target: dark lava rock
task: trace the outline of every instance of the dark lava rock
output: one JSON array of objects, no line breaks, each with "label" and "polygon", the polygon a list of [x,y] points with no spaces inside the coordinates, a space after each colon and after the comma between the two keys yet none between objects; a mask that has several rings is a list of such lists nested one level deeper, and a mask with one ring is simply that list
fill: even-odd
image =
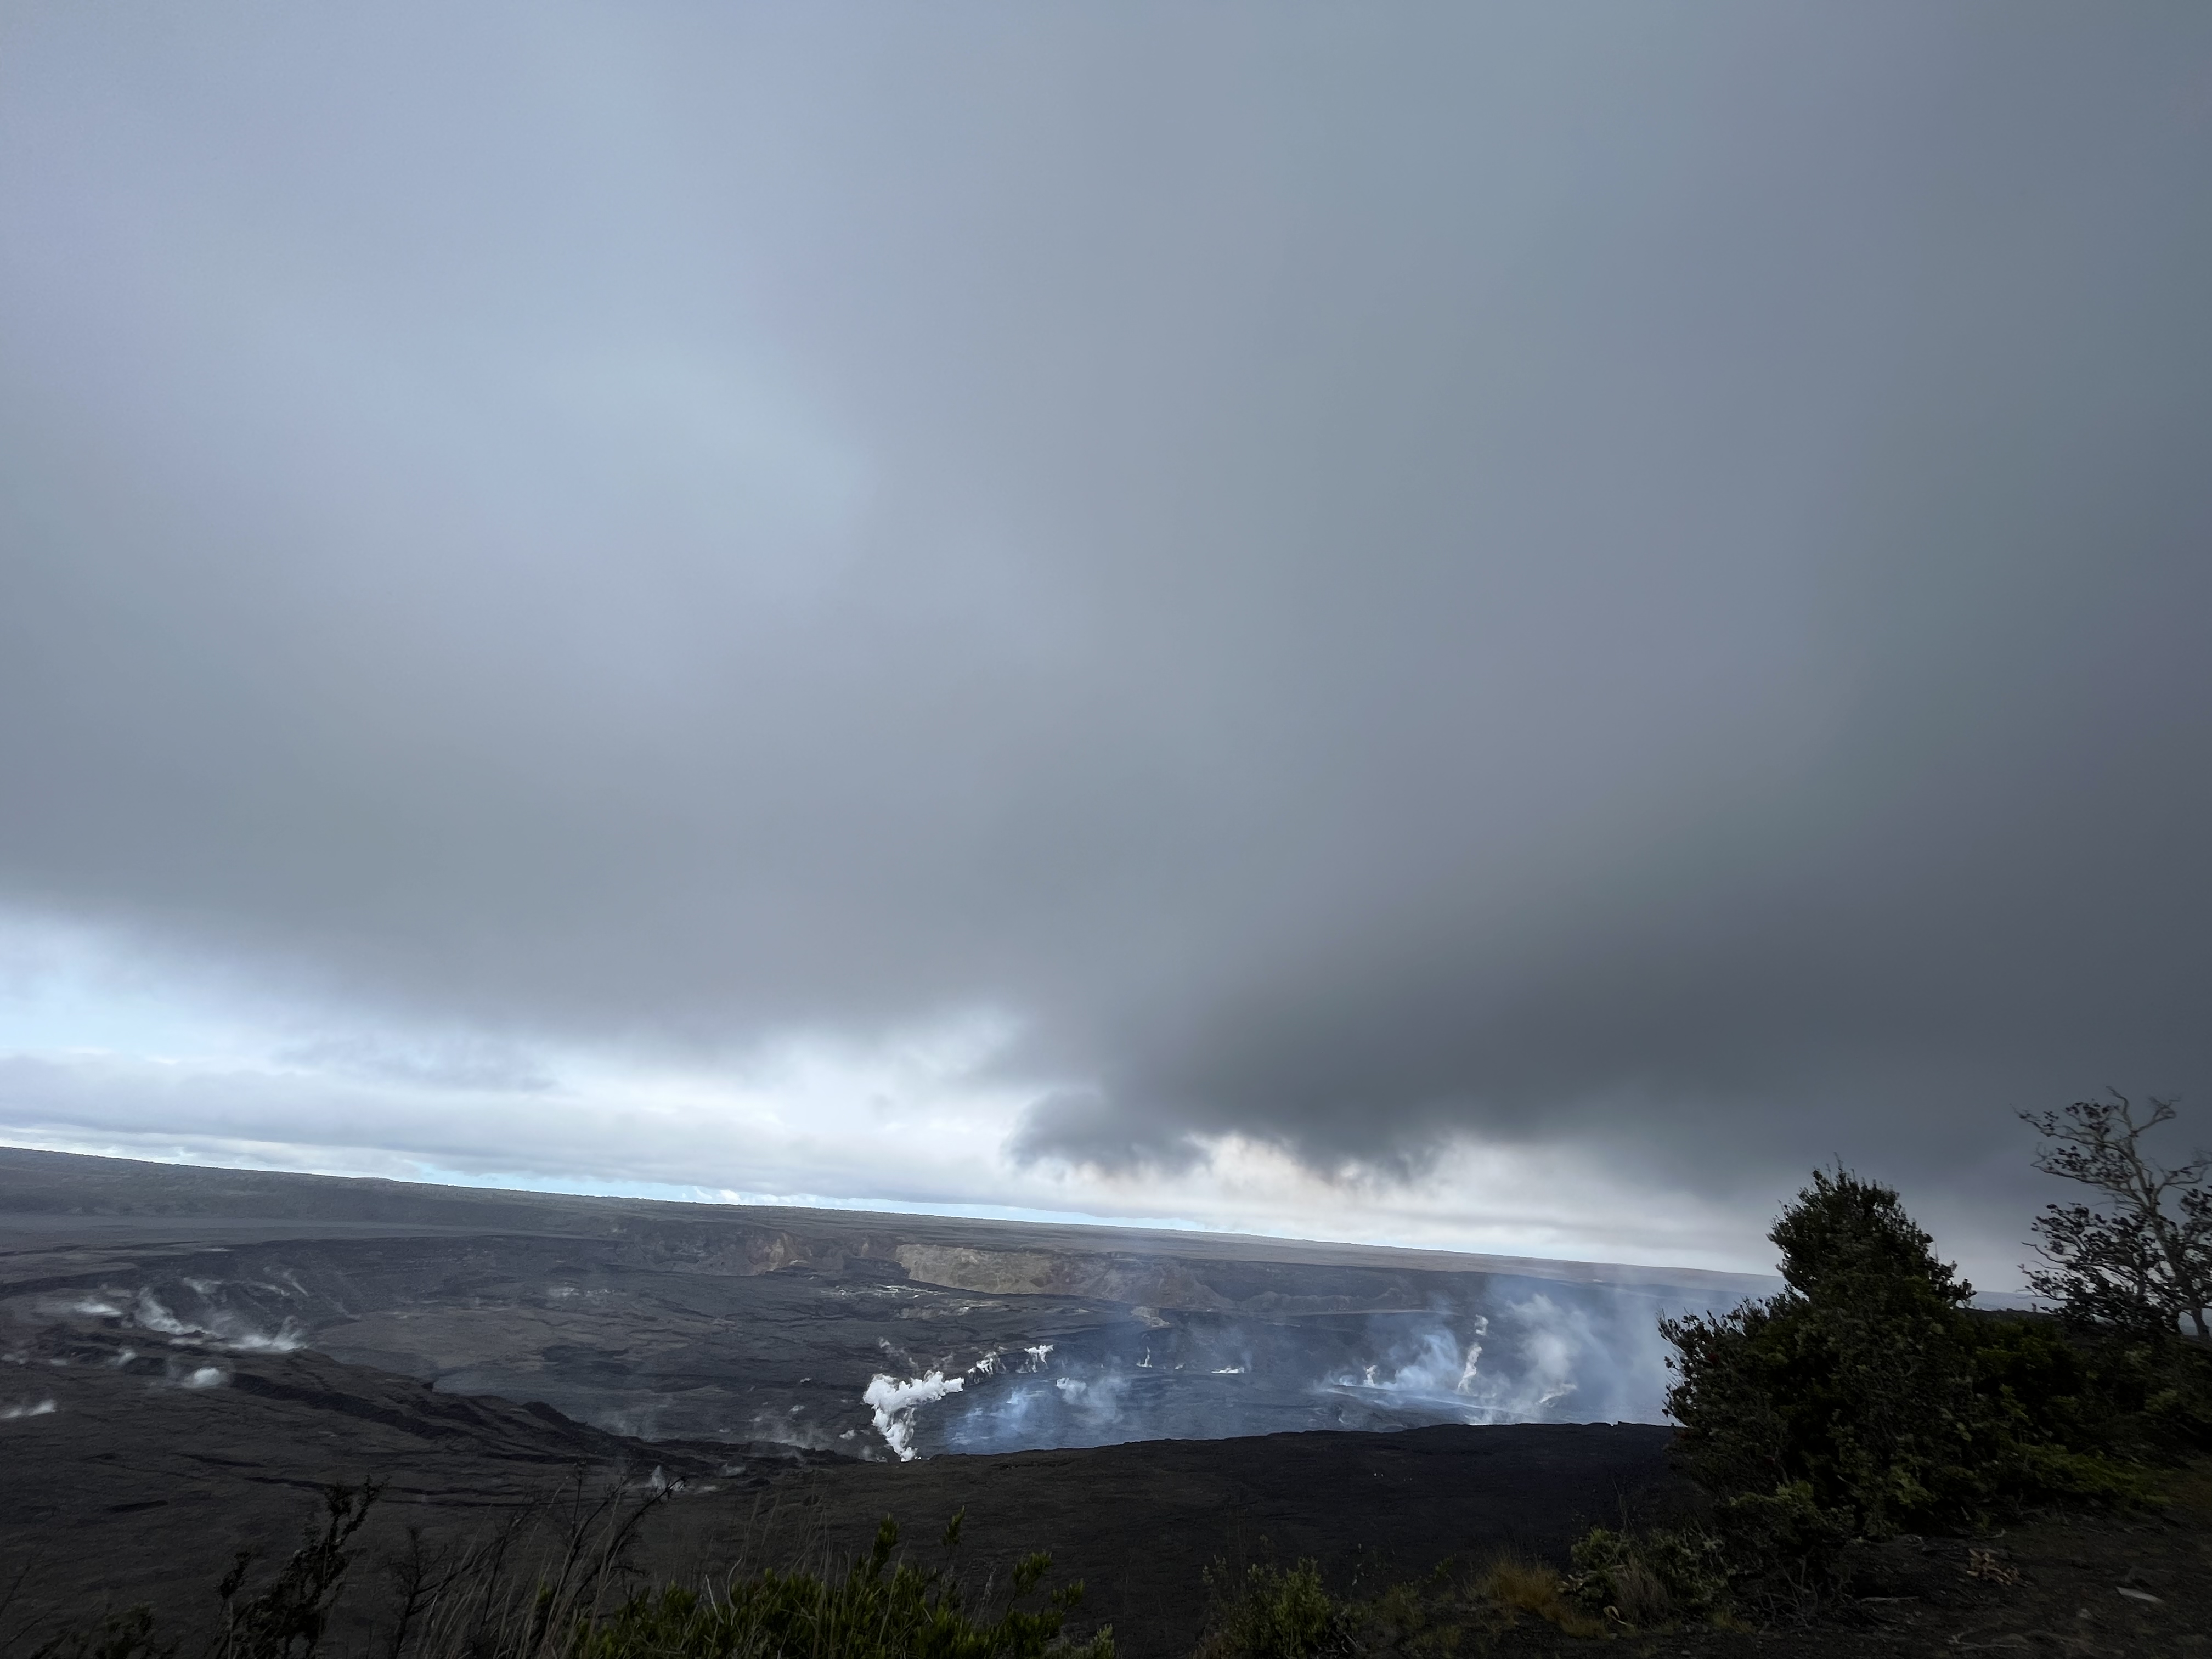
[{"label": "dark lava rock", "polygon": [[[156,1165],[0,1148],[0,1587],[22,1577],[0,1630],[144,1600],[171,1614],[202,1619],[236,1549],[289,1550],[328,1482],[386,1481],[361,1571],[416,1525],[434,1539],[479,1533],[572,1480],[684,1485],[642,1534],[641,1567],[682,1576],[858,1552],[888,1512],[922,1551],[956,1509],[968,1511],[962,1571],[986,1578],[1040,1547],[1091,1586],[1085,1619],[1113,1621],[1127,1652],[1168,1653],[1187,1645],[1203,1613],[1202,1571],[1215,1559],[1315,1557],[1341,1588],[1513,1546],[1556,1556],[1583,1527],[1681,1495],[1665,1474],[1663,1428],[1571,1425],[1620,1395],[1626,1352],[1649,1370],[1659,1306],[1733,1298],[1754,1280],[1218,1236],[573,1197]],[[878,1374],[911,1380],[935,1370],[962,1389],[888,1425],[863,1397]],[[1483,1415],[1561,1419],[1532,1426],[1465,1427]],[[885,1426],[923,1458],[892,1462]]]},{"label": "dark lava rock", "polygon": [[352,1630],[370,1613],[374,1562],[410,1526],[448,1540],[484,1530],[503,1514],[557,1492],[580,1469],[633,1486],[681,1479],[684,1492],[656,1510],[641,1537],[641,1568],[686,1578],[743,1565],[834,1563],[861,1551],[887,1514],[927,1559],[951,1514],[966,1510],[961,1571],[1003,1582],[1016,1559],[1040,1548],[1054,1555],[1054,1577],[1086,1580],[1084,1623],[1112,1622],[1126,1652],[1141,1656],[1185,1651],[1199,1630],[1210,1562],[1312,1557],[1346,1590],[1512,1548],[1554,1558],[1587,1526],[1680,1501],[1665,1464],[1668,1430],[1633,1425],[1446,1426],[1389,1434],[1314,1433],[867,1464],[787,1446],[637,1441],[574,1422],[549,1407],[438,1394],[421,1382],[307,1352],[246,1356],[191,1346],[143,1355],[112,1335],[51,1332],[17,1349],[0,1375],[0,1396],[34,1410],[0,1422],[0,1560],[9,1579],[28,1568],[11,1623],[29,1631],[74,1614],[147,1601],[170,1620],[200,1620],[214,1610],[212,1588],[240,1548],[279,1557],[295,1543],[325,1483],[383,1481]]}]

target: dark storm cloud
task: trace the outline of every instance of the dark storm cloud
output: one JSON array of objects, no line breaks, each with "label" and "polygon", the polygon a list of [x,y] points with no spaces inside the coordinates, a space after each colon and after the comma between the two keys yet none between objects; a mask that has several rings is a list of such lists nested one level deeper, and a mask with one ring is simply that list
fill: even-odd
[{"label": "dark storm cloud", "polygon": [[2180,9],[938,10],[302,12],[68,6],[15,14],[0,84],[0,882],[19,908],[100,920],[214,964],[490,1033],[722,1046],[787,1025],[853,1031],[982,1005],[1025,1022],[1014,1069],[1039,1081],[1024,1152],[1128,1164],[1240,1129],[1334,1161],[1410,1162],[1455,1131],[1632,1146],[1716,1172],[1882,1146],[1892,1168],[1957,1164],[2014,1104],[2045,1105],[2110,1080],[2209,1097],[2206,619],[2212,568],[2212,21]]}]

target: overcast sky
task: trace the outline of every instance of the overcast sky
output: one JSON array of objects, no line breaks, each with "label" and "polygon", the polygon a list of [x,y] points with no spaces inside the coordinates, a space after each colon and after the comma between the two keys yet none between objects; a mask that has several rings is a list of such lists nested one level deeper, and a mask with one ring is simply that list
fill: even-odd
[{"label": "overcast sky", "polygon": [[2112,1086],[2183,1097],[2186,1126],[2211,1140],[2212,12],[2199,5],[499,5],[70,4],[0,10],[0,1139],[216,1162],[1138,1218],[1600,1257],[1758,1267],[1776,1201],[1823,1159],[1892,1180],[1970,1267],[2005,1280],[2039,1192],[2014,1115]]}]

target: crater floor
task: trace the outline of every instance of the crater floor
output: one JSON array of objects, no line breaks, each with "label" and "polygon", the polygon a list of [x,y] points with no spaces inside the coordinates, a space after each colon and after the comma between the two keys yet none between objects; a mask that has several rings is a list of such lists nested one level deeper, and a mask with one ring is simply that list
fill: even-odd
[{"label": "crater floor", "polygon": [[642,1484],[682,1479],[684,1495],[656,1514],[646,1566],[675,1573],[861,1547],[886,1512],[927,1540],[967,1508],[968,1566],[987,1574],[1041,1547],[1093,1586],[1087,1616],[1115,1622],[1127,1652],[1186,1645],[1205,1601],[1200,1574],[1217,1555],[1280,1553],[1421,1571],[1443,1553],[1512,1545],[1552,1548],[1666,1480],[1663,1428],[1566,1425],[1656,1413],[1658,1309],[1729,1302],[1757,1282],[1214,1236],[579,1198],[191,1169],[0,1149],[0,1560],[21,1583],[1,1626],[138,1601],[200,1615],[235,1549],[287,1550],[325,1481],[386,1480],[372,1554],[412,1524],[452,1536],[556,1488],[579,1468]]}]

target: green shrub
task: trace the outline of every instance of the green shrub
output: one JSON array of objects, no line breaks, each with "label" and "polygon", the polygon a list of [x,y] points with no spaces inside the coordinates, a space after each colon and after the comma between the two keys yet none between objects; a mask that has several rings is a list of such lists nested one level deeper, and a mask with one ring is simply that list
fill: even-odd
[{"label": "green shrub", "polygon": [[[972,1607],[951,1575],[896,1559],[899,1529],[886,1517],[869,1553],[839,1572],[767,1571],[733,1577],[711,1590],[660,1584],[617,1603],[640,1523],[675,1490],[663,1486],[641,1498],[619,1475],[596,1485],[581,1471],[563,1494],[551,1493],[481,1536],[439,1550],[410,1529],[407,1551],[386,1564],[391,1594],[374,1616],[377,1651],[397,1659],[1114,1659],[1109,1629],[1079,1644],[1064,1638],[1065,1619],[1083,1596],[1080,1583],[1064,1586],[1024,1608],[1050,1565],[1048,1555],[1035,1553],[1017,1565],[1005,1603],[994,1613]],[[197,1659],[312,1659],[321,1650],[354,1551],[348,1548],[380,1493],[374,1484],[326,1491],[325,1521],[260,1589],[245,1594],[252,1555],[242,1555],[219,1589],[223,1611],[213,1632],[188,1646],[160,1632],[145,1608],[86,1623],[52,1638],[32,1659],[174,1659],[181,1649]],[[957,1547],[962,1516],[955,1515],[944,1541]],[[550,1536],[550,1548],[540,1554],[527,1547]]]},{"label": "green shrub", "polygon": [[1723,1314],[1662,1321],[1677,1379],[1667,1399],[1692,1474],[1716,1500],[1712,1518],[1738,1583],[1759,1582],[1762,1593],[1825,1594],[1838,1552],[1851,1539],[1951,1528],[2032,1503],[2138,1504],[2154,1500],[2143,1463],[2212,1444],[2212,1360],[2181,1341],[2074,1330],[2043,1316],[1977,1313],[1966,1306],[1972,1294],[1888,1188],[1839,1171],[1817,1172],[1769,1235],[1782,1251],[1783,1293]]},{"label": "green shrub", "polygon": [[1817,1510],[1841,1514],[1853,1530],[1875,1535],[1966,1512],[1986,1498],[1975,1354],[1962,1309],[1972,1291],[1933,1256],[1929,1237],[1906,1217],[1893,1191],[1843,1173],[1817,1172],[1770,1235],[1783,1251],[1784,1293],[1723,1315],[1662,1322],[1677,1351],[1668,1409],[1683,1426],[1685,1449],[1700,1480],[1723,1498],[1767,1493],[1802,1484]]},{"label": "green shrub", "polygon": [[1820,1505],[1808,1482],[1784,1482],[1770,1492],[1741,1492],[1716,1505],[1714,1517],[1733,1582],[1742,1585],[1754,1601],[1770,1601],[1778,1597],[1799,1602],[1816,1601],[1836,1588],[1835,1564],[1839,1553],[1854,1534],[1847,1515]]},{"label": "green shrub", "polygon": [[1632,1533],[1593,1528],[1571,1548],[1574,1572],[1566,1582],[1566,1593],[1588,1613],[1613,1616],[1632,1626],[1647,1628],[1678,1621],[1706,1620],[1726,1608],[1729,1598],[1729,1571],[1723,1539],[1700,1528],[1652,1528]]},{"label": "green shrub", "polygon": [[[970,1613],[958,1588],[944,1572],[893,1559],[900,1534],[886,1517],[870,1553],[840,1577],[768,1571],[730,1581],[716,1594],[671,1585],[635,1598],[602,1623],[579,1632],[573,1659],[1041,1659],[1050,1654],[1074,1659],[1113,1659],[1111,1631],[1103,1630],[1085,1643],[1073,1646],[1060,1639],[1065,1616],[1082,1598],[1080,1583],[1055,1590],[1036,1612],[1009,1607],[993,1619]],[[1018,1601],[1033,1591],[1050,1565],[1048,1555],[1026,1557],[1014,1571],[1013,1600]]]},{"label": "green shrub", "polygon": [[1204,1576],[1216,1599],[1206,1634],[1198,1651],[1202,1659],[1339,1659],[1355,1651],[1352,1612],[1328,1594],[1316,1563],[1308,1559],[1286,1570],[1270,1565],[1251,1565],[1239,1579],[1218,1565]]}]

